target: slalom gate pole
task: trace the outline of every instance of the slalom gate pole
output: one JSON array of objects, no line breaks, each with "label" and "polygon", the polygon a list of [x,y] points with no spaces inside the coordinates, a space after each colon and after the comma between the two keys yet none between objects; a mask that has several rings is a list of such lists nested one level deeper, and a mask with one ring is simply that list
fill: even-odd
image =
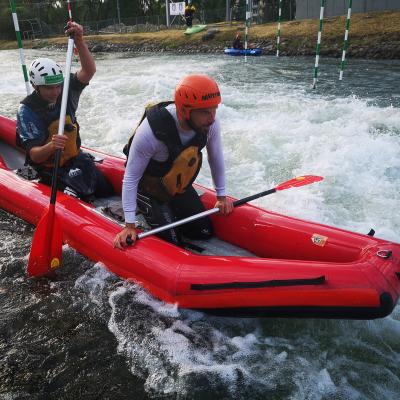
[{"label": "slalom gate pole", "polygon": [[322,36],[323,24],[324,16],[325,0],[321,0],[320,14],[320,18],[318,35],[316,49],[316,56],[314,70],[314,75],[312,88],[315,90],[318,77],[319,62],[320,52],[320,48]]},{"label": "slalom gate pole", "polygon": [[250,9],[249,0],[246,0],[246,12],[245,31],[245,62],[247,62],[247,58],[248,40],[248,27],[250,23],[251,13],[250,14]]},{"label": "slalom gate pole", "polygon": [[[67,6],[69,17],[69,21],[71,22],[73,21],[72,12],[71,1],[69,0],[67,0]],[[74,43],[74,50],[75,62],[78,62],[78,52],[76,47]]]},{"label": "slalom gate pole", "polygon": [[72,14],[71,4],[70,0],[67,0],[67,5],[69,17],[70,22],[71,21],[73,21]]},{"label": "slalom gate pole", "polygon": [[20,61],[24,77],[27,94],[28,96],[31,92],[31,88],[30,87],[28,75],[25,61],[25,57],[22,42],[19,26],[17,13],[16,11],[16,7],[15,0],[10,0],[10,4],[11,8],[13,21],[17,40],[18,44],[19,50]]},{"label": "slalom gate pole", "polygon": [[276,47],[277,49],[276,56],[279,57],[280,49],[280,45],[281,27],[281,23],[282,5],[282,0],[279,0],[279,4],[278,19],[277,38]]},{"label": "slalom gate pole", "polygon": [[350,27],[350,23],[352,6],[352,0],[348,0],[348,8],[346,22],[345,29],[345,33],[343,47],[341,63],[340,68],[339,80],[341,81],[343,78],[343,72],[345,67],[346,61],[346,54],[348,47],[348,39]]}]

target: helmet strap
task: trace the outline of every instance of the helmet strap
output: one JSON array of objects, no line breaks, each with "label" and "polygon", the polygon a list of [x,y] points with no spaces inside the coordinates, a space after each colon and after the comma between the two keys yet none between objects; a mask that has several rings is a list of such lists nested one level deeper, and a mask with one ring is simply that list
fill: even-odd
[{"label": "helmet strap", "polygon": [[178,120],[182,119],[189,127],[192,130],[197,134],[198,134],[202,133],[197,130],[192,122],[191,117],[191,108],[189,111],[189,118],[186,117],[186,112],[187,108],[185,106],[185,110],[184,108],[183,113],[180,113],[180,117],[177,111],[178,116]]},{"label": "helmet strap", "polygon": [[41,97],[40,90],[39,86],[35,85],[33,87],[36,94],[40,97]]},{"label": "helmet strap", "polygon": [[42,99],[43,99],[43,98],[40,91],[40,86],[35,86],[34,88],[37,95]]},{"label": "helmet strap", "polygon": [[185,119],[186,122],[193,131],[197,134],[201,134],[202,133],[198,131],[194,126],[191,120],[191,116],[190,115],[189,119]]}]

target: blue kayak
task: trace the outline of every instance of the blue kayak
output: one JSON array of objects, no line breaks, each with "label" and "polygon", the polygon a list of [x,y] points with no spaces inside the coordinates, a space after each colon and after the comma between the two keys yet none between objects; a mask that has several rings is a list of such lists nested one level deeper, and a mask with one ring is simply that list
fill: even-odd
[{"label": "blue kayak", "polygon": [[235,56],[242,56],[246,55],[253,56],[257,56],[261,55],[262,51],[262,49],[260,48],[249,49],[245,50],[246,49],[241,49],[225,48],[224,53],[228,55]]}]

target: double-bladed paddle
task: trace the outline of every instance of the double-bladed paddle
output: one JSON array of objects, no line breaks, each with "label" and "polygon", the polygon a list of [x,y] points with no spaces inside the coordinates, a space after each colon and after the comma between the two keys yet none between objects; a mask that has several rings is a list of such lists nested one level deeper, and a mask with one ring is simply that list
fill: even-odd
[{"label": "double-bladed paddle", "polygon": [[[320,176],[304,175],[291,179],[280,184],[274,188],[255,194],[233,202],[233,206],[236,207],[244,204],[255,199],[266,196],[273,193],[294,187],[299,187],[320,181],[324,178]],[[206,216],[214,214],[218,212],[219,208],[216,207],[208,210],[183,219],[157,228],[151,230],[146,232],[139,233],[137,236],[138,240],[154,234],[188,223]],[[133,243],[132,239],[129,236],[126,241],[128,245]]]},{"label": "double-bladed paddle", "polygon": [[[61,262],[62,250],[62,231],[55,209],[57,190],[57,184],[58,172],[62,149],[58,149],[55,154],[54,167],[52,174],[50,203],[48,208],[39,221],[33,237],[27,270],[28,276],[38,277],[51,275]],[[62,96],[61,107],[58,130],[58,135],[63,135],[65,122],[71,67],[74,44],[74,39],[70,36],[68,40],[68,45],[66,61],[65,74]]]}]

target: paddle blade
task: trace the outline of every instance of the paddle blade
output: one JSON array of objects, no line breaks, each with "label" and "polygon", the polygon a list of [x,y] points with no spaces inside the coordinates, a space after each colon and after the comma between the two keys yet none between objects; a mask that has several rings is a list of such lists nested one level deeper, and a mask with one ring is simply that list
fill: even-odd
[{"label": "paddle blade", "polygon": [[56,214],[54,204],[50,204],[49,208],[40,220],[34,234],[27,268],[28,276],[33,277],[49,276],[53,274],[55,270],[60,266],[62,254],[62,232],[60,224]]},{"label": "paddle blade", "polygon": [[306,185],[317,182],[323,180],[323,177],[319,176],[307,175],[303,175],[305,176],[300,176],[287,181],[280,184],[275,188],[276,191],[288,189],[293,187],[297,187]]}]

